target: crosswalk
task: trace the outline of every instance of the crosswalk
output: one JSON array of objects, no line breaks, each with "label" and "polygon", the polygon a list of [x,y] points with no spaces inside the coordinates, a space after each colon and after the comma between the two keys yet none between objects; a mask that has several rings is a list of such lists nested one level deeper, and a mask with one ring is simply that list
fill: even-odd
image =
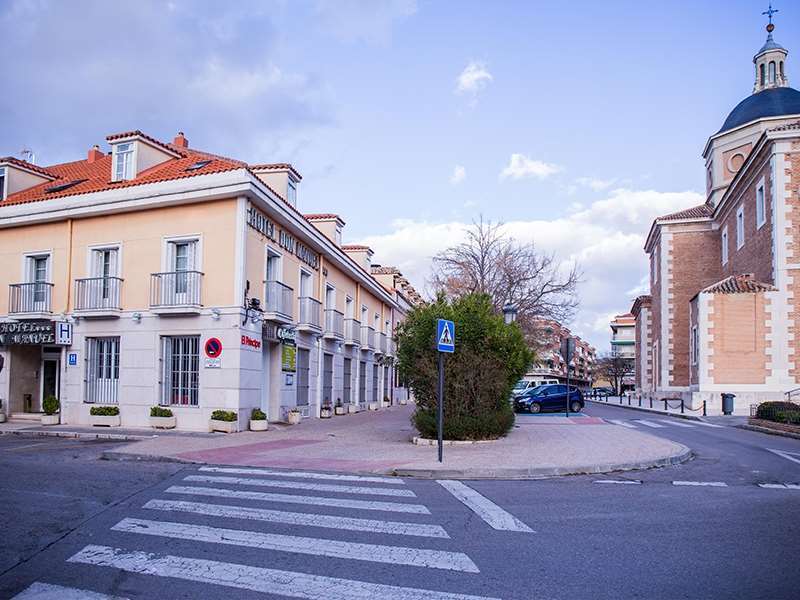
[{"label": "crosswalk", "polygon": [[692,429],[697,427],[718,428],[724,428],[724,426],[704,421],[668,419],[653,418],[655,419],[632,419],[628,420],[616,419],[604,419],[609,423],[631,429],[636,429],[640,427],[654,429],[659,429],[671,427],[675,427],[685,429]]},{"label": "crosswalk", "polygon": [[[199,467],[185,473],[156,494],[121,511],[104,535],[93,536],[92,543],[76,549],[66,562],[94,569],[110,569],[158,579],[164,597],[177,597],[182,583],[221,586],[284,597],[319,600],[330,598],[360,600],[371,598],[403,600],[497,600],[489,596],[469,594],[470,580],[481,573],[479,565],[463,550],[403,479],[353,475],[226,467]],[[439,481],[442,487],[482,520],[487,532],[497,530],[499,535],[522,535],[534,533],[527,525],[461,481]],[[20,599],[70,598],[125,599],[95,591],[36,582],[16,597]],[[353,568],[331,568],[332,575],[355,574],[350,577],[334,576],[307,566],[345,560]],[[394,570],[417,569],[419,576],[400,578],[391,577]],[[451,579],[437,579],[436,573],[459,575],[459,587],[453,588]],[[208,593],[208,597],[221,595],[219,590]],[[473,584],[484,592],[478,579]]]}]

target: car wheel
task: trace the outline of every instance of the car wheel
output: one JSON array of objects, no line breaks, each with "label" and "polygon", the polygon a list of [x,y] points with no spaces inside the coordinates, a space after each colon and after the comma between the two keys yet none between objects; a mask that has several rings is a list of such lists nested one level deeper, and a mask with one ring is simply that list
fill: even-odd
[{"label": "car wheel", "polygon": [[571,404],[571,411],[577,413],[581,411],[582,409],[582,404],[578,401],[573,401]]},{"label": "car wheel", "polygon": [[541,411],[541,405],[538,403],[532,403],[529,408],[530,413],[534,413],[533,414],[542,412]]}]

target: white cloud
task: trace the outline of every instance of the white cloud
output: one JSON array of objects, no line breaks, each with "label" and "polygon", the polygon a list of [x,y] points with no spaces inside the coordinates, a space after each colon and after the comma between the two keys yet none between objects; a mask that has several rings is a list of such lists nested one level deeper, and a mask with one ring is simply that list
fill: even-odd
[{"label": "white cloud", "polygon": [[519,179],[533,177],[540,179],[545,179],[556,173],[560,172],[564,168],[554,164],[532,159],[525,155],[517,153],[513,153],[510,158],[509,164],[500,172],[500,179]]},{"label": "white cloud", "polygon": [[456,94],[470,94],[474,97],[492,81],[493,77],[484,63],[476,61],[471,61],[468,64],[457,78]]},{"label": "white cloud", "polygon": [[[666,192],[619,189],[612,192],[605,199],[586,204],[586,208],[551,220],[524,220],[506,222],[505,227],[509,234],[521,241],[533,241],[540,251],[554,254],[566,266],[578,261],[583,272],[583,280],[580,287],[581,310],[570,327],[577,334],[587,339],[602,352],[608,351],[610,331],[608,327],[609,316],[629,311],[633,298],[647,289],[647,261],[642,247],[654,217],[703,203],[705,197],[695,192]],[[438,223],[410,220],[398,220],[393,223],[391,233],[376,235],[360,240],[374,249],[376,262],[397,265],[421,292],[430,274],[431,258],[440,251],[461,241],[469,223],[460,222]]]},{"label": "white cloud", "polygon": [[316,13],[325,28],[341,40],[352,42],[361,41],[374,44],[385,44],[389,42],[395,24],[415,14],[417,10],[417,0],[316,0]]},{"label": "white cloud", "polygon": [[577,184],[584,187],[588,187],[595,191],[601,191],[609,188],[616,183],[617,179],[603,179],[587,177],[581,177],[575,180]]},{"label": "white cloud", "polygon": [[449,181],[453,185],[457,185],[464,181],[466,177],[466,170],[464,166],[460,165],[456,165],[451,176]]}]

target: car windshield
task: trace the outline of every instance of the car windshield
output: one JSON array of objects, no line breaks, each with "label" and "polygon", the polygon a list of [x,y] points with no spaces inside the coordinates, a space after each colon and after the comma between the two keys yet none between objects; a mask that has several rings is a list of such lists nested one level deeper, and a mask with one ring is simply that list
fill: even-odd
[{"label": "car windshield", "polygon": [[527,387],[528,382],[523,380],[516,383],[513,389],[516,390],[520,390],[525,389],[526,385]]}]

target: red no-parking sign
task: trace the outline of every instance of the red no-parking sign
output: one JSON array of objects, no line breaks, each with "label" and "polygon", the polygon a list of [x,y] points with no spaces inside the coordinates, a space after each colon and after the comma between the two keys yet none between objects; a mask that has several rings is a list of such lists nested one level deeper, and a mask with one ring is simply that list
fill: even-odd
[{"label": "red no-parking sign", "polygon": [[205,353],[207,357],[213,359],[221,357],[223,347],[221,341],[217,338],[209,338],[205,344]]}]

